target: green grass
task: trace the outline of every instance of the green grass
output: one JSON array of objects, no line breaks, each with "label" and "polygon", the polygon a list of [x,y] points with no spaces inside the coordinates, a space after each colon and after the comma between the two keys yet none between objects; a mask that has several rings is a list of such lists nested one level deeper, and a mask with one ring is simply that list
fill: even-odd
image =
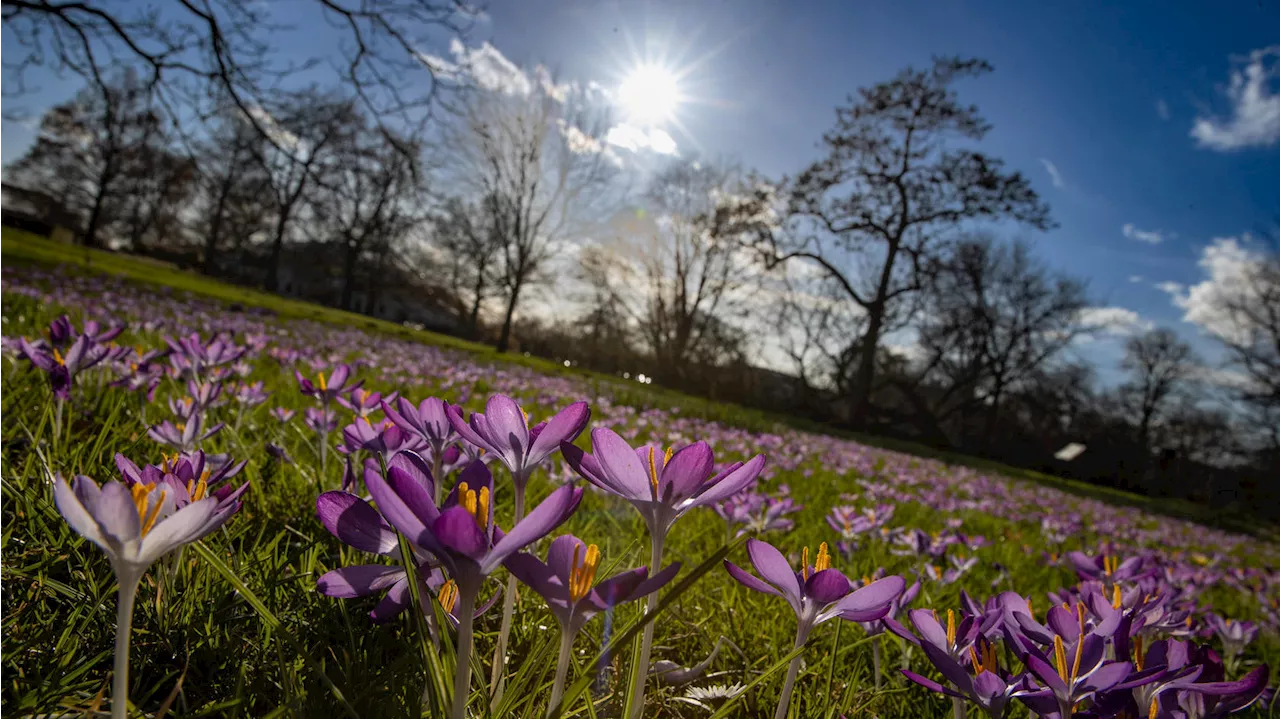
[{"label": "green grass", "polygon": [[[418,716],[418,699],[450,669],[451,654],[427,652],[440,666],[427,663],[415,623],[407,617],[376,627],[366,616],[374,600],[333,600],[315,592],[315,578],[334,567],[373,561],[332,538],[313,516],[317,489],[337,486],[337,467],[321,473],[312,435],[269,417],[268,407],[307,408],[290,371],[264,356],[254,361],[248,381],[262,380],[273,394],[267,404],[242,414],[229,406],[213,410],[229,424],[206,448],[250,460],[242,478],[252,484],[245,506],[224,528],[181,555],[168,574],[156,565],[144,580],[136,608],[131,699],[147,716],[194,717],[335,717],[346,704],[360,717]],[[167,414],[159,405],[181,390],[167,382],[153,405],[91,373],[80,380],[58,437],[53,434],[54,409],[43,377],[6,357],[0,404],[4,454],[0,470],[0,577],[4,584],[0,700],[8,712],[23,716],[84,712],[107,692],[115,614],[115,580],[101,551],[72,533],[53,507],[47,476],[85,474],[101,482],[116,476],[112,456],[118,451],[138,461],[158,461],[160,448],[146,437],[145,428]],[[727,577],[715,558],[731,544],[730,532],[715,514],[703,508],[681,518],[669,541],[667,560],[709,570],[683,593],[667,593],[668,607],[657,618],[657,658],[689,666],[704,658],[721,636],[730,640],[699,685],[757,681],[730,716],[770,717],[781,685],[780,662],[790,652],[796,622],[781,600],[747,591]],[[871,648],[856,625],[833,622],[817,629],[811,640],[790,717],[949,717],[950,704],[906,684],[894,670],[902,664],[932,675],[918,653],[894,638],[882,638],[886,675],[878,691],[872,679]],[[487,348],[238,288],[131,258],[73,250],[5,232],[3,262],[50,266],[80,256],[78,271],[110,272],[135,282],[195,292],[218,300],[267,307],[279,315],[269,323],[308,343],[324,336],[306,319],[459,350],[457,364],[506,362]],[[1042,552],[1074,548],[1095,552],[1104,536],[1088,527],[1062,547],[1047,546],[1037,523],[968,510],[956,513],[966,532],[994,540],[976,553],[982,562],[961,584],[927,584],[916,607],[958,608],[960,588],[982,597],[1008,588],[1033,597],[1042,617],[1045,593],[1074,583],[1072,572],[1043,559]],[[789,553],[833,539],[823,516],[848,493],[862,493],[856,480],[893,485],[897,472],[914,472],[928,483],[951,472],[945,466],[885,454],[864,474],[835,472],[816,454],[775,472],[768,486],[786,482],[803,508],[792,532],[767,537]],[[511,704],[501,716],[541,717],[554,661],[555,624],[535,594],[520,592],[511,648]],[[729,426],[780,430],[781,418],[573,371],[531,358],[514,358],[521,366],[582,381],[620,406],[682,408],[679,417],[701,416]],[[643,526],[630,506],[609,497],[591,493],[563,529],[601,546],[601,577],[647,561]],[[572,676],[600,706],[578,699],[569,708],[573,717],[616,716],[632,651],[625,644],[613,657],[598,690],[591,658],[640,618],[636,606],[617,610],[606,637],[604,617],[596,618],[579,639]],[[64,309],[77,316],[83,308],[49,305],[5,289],[4,334],[32,336]],[[856,578],[883,567],[906,574],[920,567],[874,540],[835,565]],[[683,690],[651,689],[646,717],[706,718],[711,712],[679,700]],[[1225,565],[1275,566],[1276,548],[1252,540],[1225,551],[1202,547]],[[1221,582],[1201,598],[1229,617],[1257,617],[1255,599]],[[479,619],[475,715],[495,643],[498,608]],[[937,531],[949,516],[916,501],[900,502],[892,524]],[[1245,661],[1280,661],[1280,641],[1270,634],[1251,646]],[[1151,509],[1145,500],[1065,483],[1063,489]],[[415,399],[437,391],[451,398],[428,374],[418,385],[396,387]],[[131,329],[121,343],[157,346],[159,334]],[[555,487],[541,471],[529,487],[534,504]],[[287,466],[269,458],[267,442],[284,447],[297,462]],[[664,427],[643,427],[634,442],[665,439]],[[1145,528],[1161,528],[1167,521],[1139,514],[1128,520]],[[725,440],[716,446],[718,460],[742,458]],[[476,409],[483,398],[481,375],[467,405]],[[1064,481],[1010,471],[1041,486]],[[510,527],[510,503],[501,501],[498,523]],[[1051,495],[1064,513],[1076,505],[1070,496]],[[538,392],[531,388],[520,399],[534,407]],[[747,564],[742,549],[731,549],[733,562]]]},{"label": "green grass", "polygon": [[1110,487],[1064,478],[902,440],[840,430],[800,417],[770,413],[730,403],[716,402],[660,387],[644,386],[615,377],[515,353],[498,354],[491,346],[428,331],[418,330],[380,319],[292,299],[220,281],[142,257],[66,245],[5,226],[0,233],[3,260],[51,266],[62,265],[119,276],[138,283],[175,289],[246,307],[260,307],[277,314],[282,320],[301,319],[357,328],[467,353],[478,362],[499,362],[527,367],[547,375],[580,377],[625,404],[641,407],[680,408],[682,413],[756,431],[769,431],[779,426],[849,438],[870,446],[940,460],[950,465],[963,466],[1048,486],[1077,495],[1234,531],[1258,535],[1274,541],[1280,539],[1280,530],[1237,508],[1215,508],[1183,499],[1150,497]]}]

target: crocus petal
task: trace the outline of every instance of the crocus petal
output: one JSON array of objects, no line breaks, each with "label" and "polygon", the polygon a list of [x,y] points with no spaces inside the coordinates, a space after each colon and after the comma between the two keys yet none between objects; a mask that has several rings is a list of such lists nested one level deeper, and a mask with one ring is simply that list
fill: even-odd
[{"label": "crocus petal", "polygon": [[703,487],[711,486],[698,494],[693,506],[705,506],[720,501],[741,491],[758,477],[765,464],[765,459],[763,455],[758,455],[713,484],[709,483]]},{"label": "crocus petal", "polygon": [[1127,677],[1132,671],[1132,665],[1128,662],[1116,662],[1107,664],[1099,668],[1081,682],[1081,688],[1087,691],[1101,692],[1109,689]]},{"label": "crocus petal", "polygon": [[434,543],[424,519],[414,513],[375,469],[366,468],[364,473],[365,485],[381,513],[391,525],[400,531],[413,543],[431,549]]},{"label": "crocus petal", "polygon": [[384,555],[392,554],[398,546],[398,538],[391,526],[365,501],[349,493],[340,491],[330,491],[320,495],[317,500],[317,515],[327,530],[346,544],[366,552]]},{"label": "crocus petal", "polygon": [[317,590],[326,596],[340,598],[351,598],[369,595],[387,588],[399,581],[403,581],[407,575],[402,567],[382,565],[354,565],[333,570],[321,576],[317,581]]},{"label": "crocus petal", "polygon": [[903,675],[911,681],[931,691],[958,698],[965,698],[961,694],[934,681],[908,670],[900,670]]},{"label": "crocus petal", "polygon": [[849,580],[838,569],[827,569],[812,574],[805,583],[803,593],[821,605],[829,604],[848,595],[851,587]]},{"label": "crocus petal", "polygon": [[501,564],[506,557],[518,551],[547,535],[572,515],[581,501],[583,489],[566,485],[557,489],[527,515],[502,538],[498,540],[481,566],[481,574],[487,574]]},{"label": "crocus petal", "polygon": [[908,610],[908,617],[919,634],[922,643],[929,643],[949,651],[950,648],[946,632],[932,611],[921,609]]},{"label": "crocus petal", "polygon": [[776,596],[783,597],[782,593],[771,585],[765,582],[728,560],[724,560],[724,565],[730,576],[744,586],[751,590]]},{"label": "crocus petal", "polygon": [[747,552],[755,569],[762,579],[777,588],[799,614],[801,604],[801,587],[798,577],[783,554],[770,544],[756,539],[748,539],[746,546]]},{"label": "crocus petal", "polygon": [[1060,606],[1054,606],[1047,611],[1046,624],[1051,630],[1069,644],[1074,644],[1082,634],[1075,611],[1069,611]]},{"label": "crocus petal", "polygon": [[116,453],[114,458],[118,469],[123,477],[127,480],[129,484],[134,484],[142,482],[142,473],[136,464],[120,453]]},{"label": "crocus petal", "polygon": [[384,597],[370,613],[371,620],[375,623],[384,623],[393,619],[408,607],[412,599],[409,589],[407,576],[394,583]]},{"label": "crocus petal", "polygon": [[634,487],[618,482],[603,469],[596,458],[575,445],[566,442],[561,444],[562,455],[571,468],[588,481],[601,489],[630,501],[648,501],[653,497],[647,483],[642,487]]},{"label": "crocus petal", "polygon": [[[60,477],[56,477],[54,481],[54,493],[55,503],[59,511],[72,529],[78,534],[104,549],[109,549],[108,542],[101,532],[96,521],[82,504],[75,491]],[[83,484],[92,485],[97,490],[96,484],[86,477],[80,477],[76,479],[77,485]]]},{"label": "crocus petal", "polygon": [[562,584],[568,586],[570,575],[575,557],[584,558],[587,547],[582,540],[570,534],[565,534],[554,538],[548,551],[546,565],[551,573],[559,579]]},{"label": "crocus petal", "polygon": [[635,591],[644,581],[648,575],[648,567],[639,567],[610,577],[599,582],[590,596],[593,605],[598,609],[603,611],[629,601],[636,597]]},{"label": "crocus petal", "polygon": [[659,572],[647,578],[632,590],[632,599],[645,596],[659,590],[677,576],[682,566],[680,562],[674,562],[663,569]]},{"label": "crocus petal", "polygon": [[486,435],[500,455],[508,459],[509,467],[514,471],[527,465],[531,441],[527,421],[517,402],[504,395],[494,395],[487,401],[483,417],[489,431]]},{"label": "crocus petal", "polygon": [[1030,671],[1056,695],[1067,695],[1067,687],[1063,680],[1054,667],[1033,654],[1025,654],[1022,661]]},{"label": "crocus petal", "polygon": [[[149,565],[161,556],[177,547],[199,538],[217,527],[214,516],[219,507],[219,501],[215,498],[210,497],[188,504],[164,519],[160,520],[142,540],[138,553],[137,563],[141,565]],[[223,521],[231,515],[224,515]]]},{"label": "crocus petal", "polygon": [[1246,707],[1258,698],[1262,691],[1267,685],[1269,678],[1269,666],[1261,665],[1247,674],[1239,680],[1227,682],[1210,682],[1190,685],[1186,688],[1201,694],[1231,697],[1219,703],[1219,708],[1230,701],[1233,708],[1228,711],[1236,711]]},{"label": "crocus petal", "polygon": [[432,525],[431,533],[440,544],[456,553],[477,561],[484,557],[488,547],[485,535],[478,526],[474,517],[462,506],[453,506],[444,510]]},{"label": "crocus petal", "polygon": [[949,682],[961,692],[970,692],[972,688],[972,679],[963,667],[951,657],[947,651],[930,643],[925,642],[920,646],[930,661]]},{"label": "crocus petal", "polygon": [[95,513],[95,518],[103,533],[122,543],[139,537],[141,527],[137,509],[129,490],[121,482],[111,481],[102,486]]},{"label": "crocus petal", "polygon": [[833,609],[841,613],[874,613],[882,609],[887,613],[893,602],[901,596],[905,586],[905,580],[901,577],[896,575],[883,578],[856,590],[836,604]]},{"label": "crocus petal", "polygon": [[566,599],[568,593],[566,584],[549,582],[554,573],[548,566],[529,553],[519,552],[507,558],[504,565],[511,574],[518,580],[528,586],[545,599],[549,601]]},{"label": "crocus petal", "polygon": [[410,473],[398,466],[390,465],[387,471],[387,482],[400,499],[404,502],[405,506],[425,523],[430,523],[434,522],[439,512],[427,487]]},{"label": "crocus petal", "polygon": [[674,453],[671,459],[662,470],[661,479],[662,496],[682,499],[693,495],[710,476],[713,468],[713,453],[708,443],[700,441],[685,447]]},{"label": "crocus petal", "polygon": [[597,427],[591,433],[595,458],[612,483],[624,491],[620,492],[624,497],[638,499],[652,499],[651,479],[647,468],[627,442],[611,429]]},{"label": "crocus petal", "polygon": [[590,410],[586,402],[579,401],[569,405],[549,420],[533,442],[526,461],[530,466],[539,464],[558,448],[561,442],[566,441],[571,442],[580,435],[590,418]]}]

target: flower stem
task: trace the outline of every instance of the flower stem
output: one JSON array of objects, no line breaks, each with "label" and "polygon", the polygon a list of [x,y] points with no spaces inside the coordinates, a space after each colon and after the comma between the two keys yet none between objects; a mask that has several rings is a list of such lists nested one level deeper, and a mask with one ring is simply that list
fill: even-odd
[{"label": "flower stem", "polygon": [[[803,659],[802,655],[797,655],[790,663],[776,710],[773,719],[785,719],[789,708],[789,704]],[[798,629],[794,649],[803,647],[807,639],[807,630],[802,622]]]},{"label": "flower stem", "polygon": [[[953,715],[954,719],[966,719],[966,708],[964,700],[957,697],[952,697],[953,711]],[[1067,714],[1061,716],[1068,717],[1072,715],[1068,712]]]},{"label": "flower stem", "polygon": [[[638,663],[633,669],[632,698],[632,709],[628,719],[639,719],[643,712],[645,690],[656,623],[651,621],[645,626]],[[651,553],[649,567],[650,575],[660,571],[664,546],[665,535],[659,534],[651,534]],[[654,592],[648,595],[646,606],[646,615],[654,611],[658,601],[658,593]]]},{"label": "flower stem", "polygon": [[881,684],[882,680],[881,676],[882,672],[881,663],[881,650],[879,636],[872,643],[873,666],[874,680],[874,687],[878,692],[881,688]]},{"label": "flower stem", "polygon": [[118,576],[119,585],[117,622],[114,661],[112,702],[112,719],[128,719],[128,693],[129,681],[128,677],[130,644],[132,623],[132,614],[140,577],[126,576]]},{"label": "flower stem", "polygon": [[562,632],[561,644],[555,674],[552,692],[548,705],[547,716],[551,717],[561,701],[563,694],[573,647],[574,634],[567,629]]},{"label": "flower stem", "polygon": [[[509,575],[503,602],[503,611],[499,635],[491,671],[490,686],[494,707],[501,700],[504,689],[504,677],[507,645],[512,625],[517,586],[517,581],[515,575]],[[513,528],[524,518],[525,483],[516,479]]]},{"label": "flower stem", "polygon": [[471,665],[470,660],[474,642],[473,626],[477,587],[459,585],[456,663],[454,693],[450,719],[465,719],[465,712],[470,692]]},{"label": "flower stem", "polygon": [[440,507],[443,497],[443,479],[441,472],[443,465],[443,447],[433,448],[432,465],[432,478],[434,485],[434,501],[436,506]]}]

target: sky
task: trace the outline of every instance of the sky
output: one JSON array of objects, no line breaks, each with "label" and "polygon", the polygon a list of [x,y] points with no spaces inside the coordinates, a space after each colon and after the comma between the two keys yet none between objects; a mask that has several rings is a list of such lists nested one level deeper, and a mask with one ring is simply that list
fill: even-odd
[{"label": "sky", "polygon": [[[617,90],[640,66],[661,67],[677,76],[680,101],[671,116],[653,120],[651,130],[624,126],[609,138],[621,155],[647,152],[732,160],[772,178],[797,172],[819,156],[818,141],[834,120],[833,108],[857,88],[890,78],[905,65],[926,66],[934,54],[977,56],[992,62],[994,74],[959,85],[960,99],[977,104],[994,128],[981,147],[1027,175],[1051,207],[1060,227],[1047,233],[1024,233],[1050,265],[1087,280],[1097,313],[1112,331],[1083,350],[1104,367],[1116,364],[1125,334],[1156,325],[1173,327],[1208,358],[1216,357],[1212,314],[1201,305],[1261,249],[1258,230],[1280,223],[1280,3],[1262,0],[1211,5],[1193,0],[1154,2],[892,1],[795,2],[756,0],[494,0],[463,44],[440,38],[432,54],[445,63],[477,59],[495,68],[544,66],[557,80]],[[74,82],[48,79],[25,101],[34,110],[74,93]],[[33,136],[29,127],[6,120],[2,146],[5,163],[19,156]],[[296,36],[317,43],[327,30],[319,27]]]}]

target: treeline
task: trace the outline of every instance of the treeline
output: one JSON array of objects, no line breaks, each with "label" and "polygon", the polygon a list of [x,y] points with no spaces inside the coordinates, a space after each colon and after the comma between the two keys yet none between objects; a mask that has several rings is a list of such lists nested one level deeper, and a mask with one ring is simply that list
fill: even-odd
[{"label": "treeline", "polygon": [[[1265,514],[1280,509],[1280,271],[1275,254],[1263,257],[1213,301],[1225,326],[1214,330],[1229,360],[1210,368],[1170,331],[1102,323],[1085,283],[1046,266],[1024,234],[1054,227],[1049,208],[1025,176],[978,149],[990,128],[976,107],[960,102],[955,84],[991,71],[983,61],[944,58],[859,91],[838,109],[819,159],[790,177],[769,180],[725,162],[634,153],[610,142],[611,108],[599,90],[557,80],[543,69],[506,68],[507,82],[470,74],[460,61],[420,104],[396,100],[398,87],[357,72],[331,84],[269,92],[232,71],[200,74],[200,100],[183,106],[165,59],[125,56],[124,67],[93,68],[84,91],[43,115],[36,143],[6,171],[6,182],[46,194],[69,218],[79,242],[159,256],[225,279],[472,338],[643,381],[1147,493],[1187,497]],[[1119,381],[1083,358],[1082,346],[1101,333],[1123,331],[1127,339]],[[236,41],[196,25],[192,42]],[[434,77],[444,73],[439,62],[415,57]],[[399,0],[386,8],[431,7],[430,3]],[[29,10],[4,21],[38,23]]]}]

